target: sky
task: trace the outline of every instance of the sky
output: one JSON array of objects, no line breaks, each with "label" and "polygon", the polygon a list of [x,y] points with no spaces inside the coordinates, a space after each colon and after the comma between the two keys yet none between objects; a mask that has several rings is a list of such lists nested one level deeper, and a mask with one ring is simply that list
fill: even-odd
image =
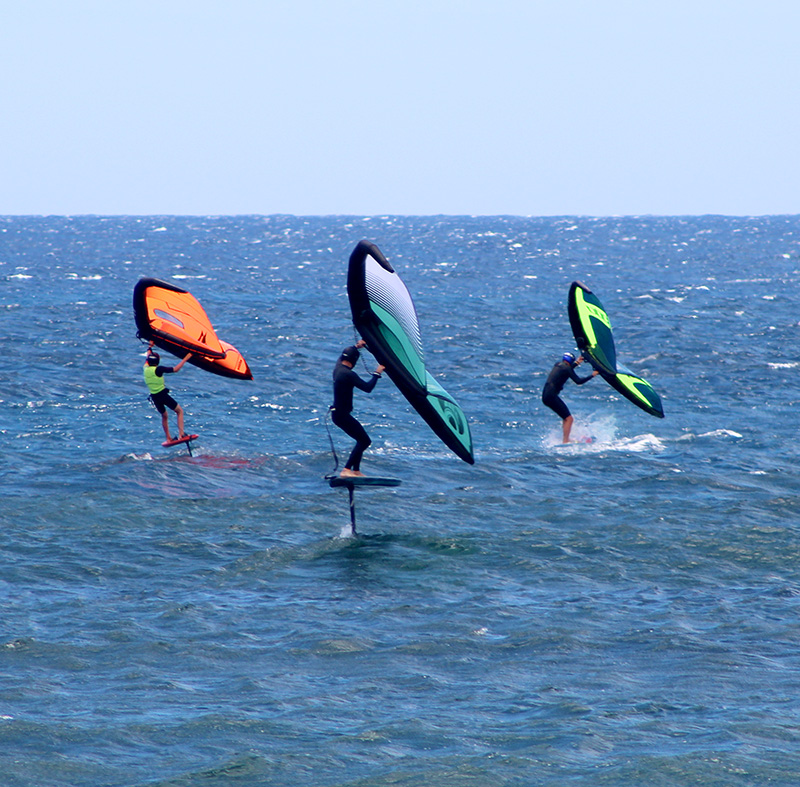
[{"label": "sky", "polygon": [[789,0],[286,0],[27,0],[2,3],[0,18],[0,214],[200,215],[271,214],[318,215],[755,215],[800,213],[800,2]]}]

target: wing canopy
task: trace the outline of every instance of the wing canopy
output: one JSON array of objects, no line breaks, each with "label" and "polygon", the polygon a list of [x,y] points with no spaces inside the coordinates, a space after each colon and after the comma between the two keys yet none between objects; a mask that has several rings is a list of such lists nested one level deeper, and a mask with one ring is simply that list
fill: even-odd
[{"label": "wing canopy", "polygon": [[153,341],[158,347],[179,357],[189,352],[193,353],[190,363],[213,373],[238,379],[252,379],[252,374],[243,356],[230,344],[219,339],[202,306],[191,293],[170,283],[151,278],[142,278],[134,286],[133,301],[134,315],[138,337]]},{"label": "wing canopy", "polygon": [[610,319],[598,297],[584,285],[579,282],[573,282],[570,288],[568,299],[568,315],[577,346],[612,387],[640,408],[652,415],[663,418],[664,414],[660,398],[652,385],[622,365],[618,363]]},{"label": "wing canopy", "polygon": [[590,357],[597,369],[614,375],[616,369],[616,353],[610,319],[596,295],[579,282],[572,282],[568,300],[568,315],[578,348]]},{"label": "wing canopy", "polygon": [[651,384],[619,363],[617,373],[613,376],[601,371],[601,375],[620,393],[646,412],[660,418],[664,417],[663,407],[659,396]]}]

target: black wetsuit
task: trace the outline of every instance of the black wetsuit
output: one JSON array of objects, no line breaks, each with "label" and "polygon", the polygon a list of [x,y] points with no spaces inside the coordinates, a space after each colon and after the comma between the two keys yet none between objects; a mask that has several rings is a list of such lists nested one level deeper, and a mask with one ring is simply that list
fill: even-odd
[{"label": "black wetsuit", "polygon": [[568,379],[572,379],[576,384],[580,385],[589,381],[593,375],[581,378],[577,375],[573,366],[566,361],[562,360],[555,364],[547,378],[542,394],[542,402],[557,413],[563,419],[570,417],[570,412],[566,404],[559,395]]},{"label": "black wetsuit", "polygon": [[381,375],[374,373],[369,380],[364,380],[352,369],[339,360],[333,371],[333,404],[331,410],[332,422],[357,442],[345,466],[345,467],[356,471],[360,470],[360,463],[363,453],[372,442],[364,428],[356,418],[352,416],[353,402],[353,392],[356,387],[368,393],[372,391]]}]

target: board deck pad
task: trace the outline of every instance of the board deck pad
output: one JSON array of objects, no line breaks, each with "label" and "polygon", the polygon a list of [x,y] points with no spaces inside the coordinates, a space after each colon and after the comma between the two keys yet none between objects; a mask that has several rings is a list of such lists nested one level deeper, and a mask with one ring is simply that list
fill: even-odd
[{"label": "board deck pad", "polygon": [[186,435],[185,437],[163,442],[162,445],[164,447],[169,447],[182,444],[191,442],[200,436],[196,434],[192,434],[190,435]]},{"label": "board deck pad", "polygon": [[400,479],[389,478],[387,477],[365,476],[346,477],[338,476],[328,476],[327,479],[331,487],[393,487],[398,486],[402,483]]}]

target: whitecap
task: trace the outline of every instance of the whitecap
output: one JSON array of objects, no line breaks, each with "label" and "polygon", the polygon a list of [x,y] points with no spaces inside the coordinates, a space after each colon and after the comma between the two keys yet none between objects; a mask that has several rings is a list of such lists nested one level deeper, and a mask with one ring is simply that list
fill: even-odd
[{"label": "whitecap", "polygon": [[591,453],[605,453],[614,451],[630,453],[655,452],[664,450],[664,445],[661,439],[651,433],[626,438],[607,440],[595,437],[594,439],[576,436],[566,445],[557,440],[548,441],[545,445],[550,448],[557,448],[560,453],[574,454]]},{"label": "whitecap", "polygon": [[129,453],[124,455],[123,460],[142,461],[152,461],[153,459],[152,455],[148,452],[143,454]]},{"label": "whitecap", "polygon": [[626,438],[611,444],[612,450],[619,450],[636,452],[655,451],[659,451],[664,450],[664,445],[661,439],[650,433],[628,438]]},{"label": "whitecap", "polygon": [[739,433],[729,429],[719,429],[709,432],[700,434],[699,437],[703,438],[712,437],[722,437],[741,438],[744,436]]}]

